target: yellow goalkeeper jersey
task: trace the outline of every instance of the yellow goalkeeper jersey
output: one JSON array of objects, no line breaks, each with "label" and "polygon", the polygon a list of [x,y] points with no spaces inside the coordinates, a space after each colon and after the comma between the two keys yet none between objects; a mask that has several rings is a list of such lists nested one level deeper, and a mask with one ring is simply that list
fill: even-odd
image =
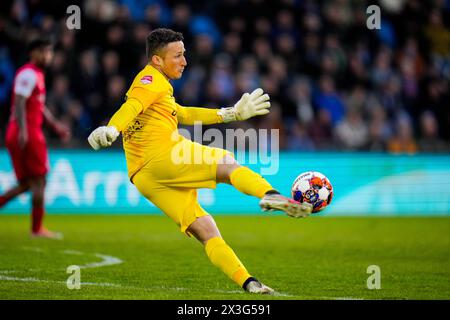
[{"label": "yellow goalkeeper jersey", "polygon": [[173,95],[173,87],[163,74],[151,65],[148,65],[138,73],[126,94],[126,101],[111,119],[108,125],[114,125],[122,134],[128,170],[129,179],[148,162],[159,157],[162,153],[170,152],[173,145],[185,138],[177,134],[178,123],[192,125],[196,121],[201,121],[206,124],[222,123],[222,117],[217,114],[217,109],[189,107],[184,107],[177,104]]}]

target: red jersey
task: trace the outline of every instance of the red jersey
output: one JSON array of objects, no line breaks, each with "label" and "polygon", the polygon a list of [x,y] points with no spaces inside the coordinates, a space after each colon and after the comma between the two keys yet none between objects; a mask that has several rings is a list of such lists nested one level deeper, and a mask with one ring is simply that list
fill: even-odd
[{"label": "red jersey", "polygon": [[46,92],[44,71],[32,63],[28,63],[17,70],[14,80],[11,110],[11,115],[9,120],[8,129],[18,134],[18,125],[15,114],[14,97],[17,94],[26,97],[26,122],[29,135],[37,134],[42,135],[42,126],[44,119],[44,113]]},{"label": "red jersey", "polygon": [[[6,146],[11,156],[17,179],[20,181],[27,178],[46,175],[49,169],[47,149],[45,138],[41,128],[44,120],[45,94],[46,96],[45,82],[43,70],[30,62],[19,69],[16,74],[14,80],[11,113],[6,134]],[[26,122],[28,134],[28,142],[23,146],[18,145],[19,127],[15,114],[14,99],[14,95],[20,95],[26,97]]]}]

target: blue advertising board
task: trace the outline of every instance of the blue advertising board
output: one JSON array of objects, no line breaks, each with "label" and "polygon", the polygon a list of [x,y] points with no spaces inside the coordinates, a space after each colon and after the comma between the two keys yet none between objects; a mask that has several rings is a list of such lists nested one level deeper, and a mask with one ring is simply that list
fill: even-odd
[{"label": "blue advertising board", "polygon": [[[334,188],[334,196],[332,204],[319,215],[326,216],[354,216],[377,215],[383,216],[414,215],[450,215],[450,155],[399,155],[364,153],[299,153],[282,152],[272,160],[271,169],[267,170],[267,162],[247,165],[251,168],[265,176],[270,183],[284,194],[288,195],[293,181],[300,173],[311,170],[323,173],[330,179]],[[160,213],[159,209],[142,197],[127,177],[126,164],[123,152],[116,150],[110,150],[95,152],[88,150],[50,150],[50,170],[46,191],[46,212],[57,214],[149,214]],[[231,186],[221,184],[215,189],[199,189],[199,201],[204,208],[211,213],[228,214],[259,214],[258,199],[242,194]],[[0,151],[0,194],[16,183],[10,160],[5,149]],[[28,213],[30,208],[30,194],[23,194],[1,209],[1,213]]]}]

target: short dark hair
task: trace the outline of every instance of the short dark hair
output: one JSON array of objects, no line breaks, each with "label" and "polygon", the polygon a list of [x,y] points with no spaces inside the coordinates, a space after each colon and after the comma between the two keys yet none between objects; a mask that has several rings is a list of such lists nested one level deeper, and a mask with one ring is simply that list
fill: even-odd
[{"label": "short dark hair", "polygon": [[28,43],[27,48],[27,52],[30,53],[34,50],[37,49],[52,45],[52,42],[48,37],[42,36],[35,38]]},{"label": "short dark hair", "polygon": [[146,50],[147,58],[150,59],[153,55],[159,53],[157,52],[164,48],[171,42],[183,41],[183,37],[182,33],[173,31],[173,30],[165,28],[159,28],[152,31],[147,37],[146,46]]}]

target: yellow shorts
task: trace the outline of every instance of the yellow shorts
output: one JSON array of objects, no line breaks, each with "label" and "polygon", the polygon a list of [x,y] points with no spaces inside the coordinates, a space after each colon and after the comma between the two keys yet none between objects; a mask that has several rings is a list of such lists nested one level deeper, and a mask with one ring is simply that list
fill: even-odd
[{"label": "yellow shorts", "polygon": [[213,148],[196,143],[184,138],[181,142],[156,159],[154,159],[148,163],[133,176],[132,181],[135,185],[141,194],[154,204],[173,220],[175,221],[183,233],[195,219],[209,214],[198,204],[197,191],[198,188],[216,188],[216,176],[217,166],[227,154],[234,155],[225,149]]}]

